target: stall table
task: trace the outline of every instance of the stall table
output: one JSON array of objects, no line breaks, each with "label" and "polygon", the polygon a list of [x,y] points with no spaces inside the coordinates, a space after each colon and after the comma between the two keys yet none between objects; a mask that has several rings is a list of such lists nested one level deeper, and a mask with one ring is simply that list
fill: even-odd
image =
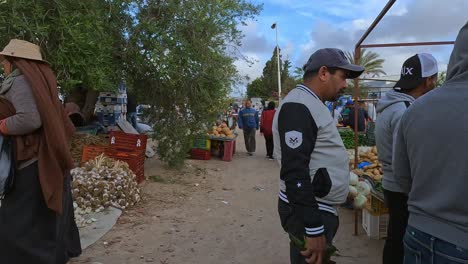
[{"label": "stall table", "polygon": [[223,161],[232,161],[233,155],[235,154],[236,148],[236,144],[237,134],[236,137],[232,138],[227,138],[209,137],[209,138],[213,144],[213,142],[218,142],[223,145],[223,149],[222,158]]}]

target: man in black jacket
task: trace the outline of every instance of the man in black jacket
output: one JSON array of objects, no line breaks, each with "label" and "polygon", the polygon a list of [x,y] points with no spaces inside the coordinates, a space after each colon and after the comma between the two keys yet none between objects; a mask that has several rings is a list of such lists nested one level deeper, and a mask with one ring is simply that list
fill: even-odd
[{"label": "man in black jacket", "polygon": [[349,187],[349,163],[348,155],[329,110],[322,102],[327,101],[335,101],[347,86],[346,79],[358,77],[365,70],[361,66],[349,64],[341,50],[328,48],[315,51],[304,66],[304,84],[299,85],[286,96],[275,115],[273,128],[275,155],[281,163],[279,201],[278,208],[282,225],[285,231],[289,233],[291,239],[290,250],[290,259],[293,264],[314,263],[321,264],[329,258],[324,254],[327,246],[331,248],[333,238],[338,228],[338,215],[335,206],[344,202],[347,196]]}]

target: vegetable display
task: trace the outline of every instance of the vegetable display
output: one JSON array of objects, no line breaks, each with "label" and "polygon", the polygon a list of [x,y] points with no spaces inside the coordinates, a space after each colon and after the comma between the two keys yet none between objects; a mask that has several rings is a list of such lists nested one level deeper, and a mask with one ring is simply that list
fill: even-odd
[{"label": "vegetable display", "polygon": [[207,135],[212,138],[225,138],[234,139],[235,137],[234,133],[231,130],[227,125],[226,123],[222,123],[221,125],[217,126],[213,126],[211,130],[207,132]]},{"label": "vegetable display", "polygon": [[[339,129],[339,133],[343,141],[344,145],[346,149],[354,149],[354,131],[347,129]],[[366,140],[365,135],[361,134],[360,134],[358,136],[358,145],[361,146],[365,145]]]},{"label": "vegetable display", "polygon": [[78,226],[83,226],[91,223],[90,220],[85,220],[83,215],[102,211],[109,206],[113,206],[121,209],[125,209],[134,205],[141,200],[140,191],[136,181],[136,176],[129,168],[127,163],[121,161],[117,161],[101,155],[86,163],[82,167],[76,168],[71,171],[73,179],[71,184],[74,203],[75,215]]},{"label": "vegetable display", "polygon": [[[362,169],[354,170],[354,172],[360,176],[364,174],[369,176],[370,177],[375,181],[380,182],[382,179],[383,173],[382,168],[382,164],[379,162],[377,148],[374,146],[368,151],[364,153],[359,154],[359,161],[358,165],[364,162],[370,163],[370,164],[363,167]],[[350,159],[350,166],[353,167],[354,165],[354,159]]]},{"label": "vegetable display", "polygon": [[366,181],[359,181],[357,176],[354,172],[350,172],[350,179],[349,188],[348,199],[353,201],[353,205],[355,209],[360,209],[364,208],[367,202],[367,196],[370,195],[371,187]]}]

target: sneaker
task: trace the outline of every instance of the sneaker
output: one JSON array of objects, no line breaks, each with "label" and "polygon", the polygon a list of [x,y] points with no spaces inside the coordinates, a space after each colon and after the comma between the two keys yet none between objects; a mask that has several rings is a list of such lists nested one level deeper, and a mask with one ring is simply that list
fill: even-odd
[{"label": "sneaker", "polygon": [[246,153],[250,156],[253,156],[253,153],[251,152]]},{"label": "sneaker", "polygon": [[275,159],[272,157],[268,157],[269,160],[272,161]]}]

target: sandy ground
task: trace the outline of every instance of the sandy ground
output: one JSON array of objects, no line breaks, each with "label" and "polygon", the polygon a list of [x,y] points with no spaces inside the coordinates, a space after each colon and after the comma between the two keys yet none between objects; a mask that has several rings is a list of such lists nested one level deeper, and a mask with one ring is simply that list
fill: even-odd
[{"label": "sandy ground", "polygon": [[[247,156],[241,133],[237,143],[238,152],[231,163],[215,159],[208,161],[188,160],[186,168],[180,171],[170,171],[157,160],[148,160],[145,165],[147,180],[143,185],[145,200],[136,207],[125,212],[111,231],[96,243],[84,251],[83,255],[71,263],[120,264],[118,263],[203,264],[253,263],[260,264],[282,264],[289,263],[289,248],[287,236],[281,229],[277,212],[277,199],[279,167],[276,162],[265,158],[264,139],[257,134],[257,152],[253,157]],[[354,224],[352,211],[340,209],[340,228],[334,242],[340,252],[340,256],[333,259],[339,263],[380,264],[383,241],[369,240],[360,226],[360,236],[353,236]]]}]

